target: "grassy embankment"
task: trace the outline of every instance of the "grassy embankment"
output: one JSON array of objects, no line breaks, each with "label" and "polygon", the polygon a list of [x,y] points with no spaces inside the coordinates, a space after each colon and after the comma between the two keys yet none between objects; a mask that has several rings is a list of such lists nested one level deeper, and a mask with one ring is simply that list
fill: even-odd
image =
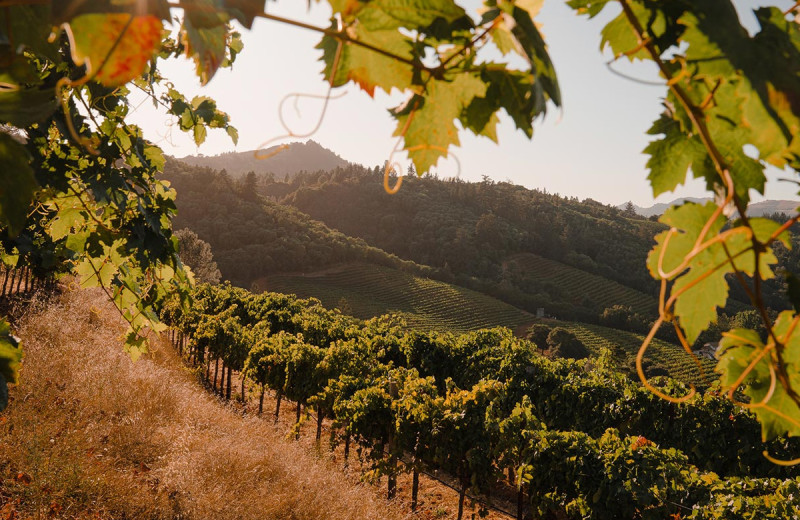
[{"label": "grassy embankment", "polygon": [[113,308],[96,291],[69,292],[47,305],[34,302],[18,320],[16,328],[26,350],[21,384],[11,390],[11,407],[0,416],[0,518],[15,518],[280,519],[402,519],[403,513],[376,496],[376,490],[345,477],[328,458],[317,456],[305,446],[285,440],[285,429],[218,401],[197,384],[195,375],[185,369],[171,348],[162,343],[151,354],[135,363],[123,352],[121,343],[122,323]]}]

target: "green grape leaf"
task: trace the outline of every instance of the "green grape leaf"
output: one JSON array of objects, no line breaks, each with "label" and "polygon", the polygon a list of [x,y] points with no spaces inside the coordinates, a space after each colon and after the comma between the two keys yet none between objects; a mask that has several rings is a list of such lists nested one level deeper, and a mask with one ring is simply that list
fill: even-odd
[{"label": "green grape leaf", "polygon": [[550,59],[545,42],[527,10],[516,6],[513,11],[514,26],[512,32],[523,50],[530,64],[530,70],[536,79],[533,84],[534,102],[534,109],[536,113],[544,113],[546,108],[545,102],[548,98],[557,106],[561,106],[561,95],[554,67]]},{"label": "green grape leaf", "polygon": [[[735,329],[724,334],[720,346],[721,355],[716,370],[721,373],[721,383],[724,390],[729,390],[739,382],[739,386],[750,399],[750,403],[745,406],[755,413],[762,427],[762,439],[766,441],[782,435],[796,436],[800,434],[800,409],[780,382],[773,378],[773,370],[770,365],[772,360],[770,351],[775,345],[771,338],[768,344],[764,345],[757,333],[748,329]],[[800,329],[794,322],[795,316],[792,311],[783,311],[774,324],[774,332],[783,345],[783,356],[790,385],[794,389],[800,388]],[[744,373],[751,366],[749,373]]]},{"label": "green grape leaf", "polygon": [[227,43],[229,35],[229,27],[223,23],[206,27],[196,23],[193,17],[186,16],[182,24],[181,37],[186,49],[186,55],[194,60],[196,67],[196,72],[203,85],[207,84],[213,77],[226,58]]},{"label": "green grape leaf", "polygon": [[49,231],[50,237],[54,240],[60,240],[68,236],[80,223],[86,221],[82,211],[79,207],[62,207],[58,212],[55,218],[50,222]]},{"label": "green grape leaf", "polygon": [[500,52],[505,56],[511,52],[515,52],[521,55],[525,52],[518,47],[518,42],[511,31],[503,21],[499,21],[492,25],[489,33],[493,42]]},{"label": "green grape leaf", "polygon": [[25,226],[28,212],[30,208],[34,193],[38,186],[34,177],[34,173],[29,163],[30,157],[25,147],[16,141],[9,134],[0,132],[0,219],[7,225],[11,234],[16,236]]},{"label": "green grape leaf", "polygon": [[587,15],[591,18],[593,18],[602,11],[605,6],[613,0],[568,0],[567,4],[578,12],[578,14]]},{"label": "green grape leaf", "polygon": [[800,372],[800,341],[800,330],[798,330],[798,324],[794,324],[795,314],[791,311],[783,311],[778,316],[773,326],[773,332],[783,346],[782,355],[783,361],[795,368],[794,372]]},{"label": "green grape leaf", "polygon": [[148,344],[147,339],[143,336],[139,335],[136,331],[131,328],[127,332],[125,338],[124,349],[129,355],[132,361],[136,361],[141,358],[142,355],[148,353]]},{"label": "green grape leaf", "polygon": [[[333,87],[342,86],[351,80],[369,95],[374,98],[375,89],[379,88],[388,93],[394,88],[404,91],[412,87],[413,79],[413,69],[407,64],[352,43],[343,43],[341,54],[333,81]],[[362,25],[348,27],[348,34],[351,38],[385,50],[408,60],[412,60],[413,40],[396,30],[367,31]],[[317,47],[323,50],[324,74],[327,80],[330,76],[340,42],[331,36],[325,36]]]},{"label": "green grape leaf", "polygon": [[651,142],[643,152],[651,156],[647,163],[649,171],[648,177],[653,191],[653,198],[663,193],[672,191],[679,185],[685,182],[688,169],[696,162],[702,162],[707,156],[704,146],[696,137],[690,137],[680,131],[680,124],[667,116],[663,115],[660,119],[655,122],[648,133],[652,135],[664,134],[664,138],[660,140]]},{"label": "green grape leaf", "polygon": [[110,87],[122,85],[139,76],[143,73],[153,55],[160,47],[164,30],[161,20],[155,16],[132,16],[125,14],[85,14],[72,19],[68,27],[73,61],[78,65],[86,65],[88,75],[97,82]]},{"label": "green grape leaf", "polygon": [[431,80],[428,84],[425,98],[416,94],[406,105],[397,108],[393,112],[398,122],[394,135],[404,137],[404,148],[413,162],[419,175],[423,174],[438,162],[439,158],[447,155],[450,146],[459,144],[458,129],[455,123],[467,106],[477,97],[485,96],[486,84],[474,73],[460,73],[451,81]]},{"label": "green grape leaf", "polygon": [[796,58],[800,52],[800,25],[787,19],[777,7],[757,9],[756,16],[762,28],[754,39],[753,50],[755,57],[745,80],[741,81],[737,93],[742,101],[742,125],[749,130],[749,141],[758,148],[762,159],[777,167],[782,167],[793,157],[800,155],[800,96],[800,77]]},{"label": "green grape leaf", "polygon": [[[600,47],[601,51],[608,47],[610,47],[614,56],[617,57],[632,51],[639,46],[639,41],[625,13],[621,13],[604,27],[601,32],[601,40]],[[650,59],[650,55],[646,48],[641,48],[636,52],[628,55],[629,60],[640,59]],[[641,18],[638,14],[646,10],[635,2],[631,2],[630,5],[634,12],[638,11],[637,18]]]},{"label": "green grape leaf", "polygon": [[8,322],[4,319],[0,317],[0,375],[2,375],[5,383],[16,384],[19,382],[19,376],[23,353],[19,339],[11,334],[11,328]]},{"label": "green grape leaf", "polygon": [[[10,54],[22,54],[22,50],[28,50],[46,57],[54,62],[59,62],[60,58],[57,45],[48,41],[52,28],[47,24],[41,22],[50,18],[51,9],[50,5],[11,5],[4,8],[0,14],[0,35],[4,36],[8,43]],[[16,61],[28,62],[24,58]]]},{"label": "green grape leaf", "polygon": [[[675,302],[674,310],[690,344],[694,342],[701,331],[717,318],[716,307],[725,305],[728,293],[728,285],[725,279],[725,270],[717,270],[710,275],[706,274],[715,267],[719,259],[717,254],[707,249],[694,257],[685,269],[678,273],[672,288],[672,294],[685,289],[685,294]],[[702,229],[712,216],[717,206],[710,202],[704,205],[689,203],[681,206],[669,208],[659,220],[677,231],[665,231],[656,236],[657,244],[648,257],[648,267],[653,278],[662,279],[659,269],[659,261],[664,274],[669,274],[683,264],[685,259],[693,249]],[[708,237],[714,236],[721,228],[725,221],[720,214],[712,224]]]},{"label": "green grape leaf", "polygon": [[238,131],[235,127],[229,126],[226,129],[226,133],[228,134],[232,141],[234,145],[237,145],[238,143],[239,136]]},{"label": "green grape leaf", "polygon": [[[711,219],[718,207],[712,201],[703,205],[688,203],[681,206],[669,208],[659,221],[673,228],[656,235],[657,244],[649,254],[647,264],[652,276],[660,280],[667,274],[674,282],[670,294],[677,294],[674,310],[690,344],[694,342],[702,331],[717,318],[717,308],[725,305],[728,295],[728,283],[725,276],[738,271],[752,277],[755,273],[755,254],[752,249],[753,237],[763,244],[780,226],[770,219],[756,218],[750,220],[751,229],[745,226],[728,229],[720,239],[699,250],[689,259],[706,224],[710,222],[704,242],[717,236],[726,221],[722,213]],[[759,274],[762,279],[768,279],[774,276],[770,267],[778,262],[770,247],[759,256]],[[779,239],[787,244],[788,235],[782,234]]]},{"label": "green grape leaf", "polygon": [[0,123],[10,124],[19,127],[25,127],[44,120],[54,112],[58,106],[54,90],[50,88],[34,88],[21,88],[17,90],[6,90],[0,91]]},{"label": "green grape leaf", "polygon": [[371,32],[403,28],[415,30],[424,29],[440,19],[450,23],[467,16],[466,12],[452,0],[372,0],[359,10],[357,17],[359,22],[367,30]]}]

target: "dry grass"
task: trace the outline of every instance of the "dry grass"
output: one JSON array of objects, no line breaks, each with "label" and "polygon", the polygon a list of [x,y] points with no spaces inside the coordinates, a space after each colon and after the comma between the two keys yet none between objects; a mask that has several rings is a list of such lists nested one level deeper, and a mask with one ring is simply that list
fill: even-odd
[{"label": "dry grass", "polygon": [[182,367],[172,351],[164,347],[134,364],[122,351],[120,336],[123,328],[112,307],[95,291],[70,292],[46,306],[34,302],[17,325],[26,353],[22,383],[12,391],[12,404],[0,417],[0,518],[292,519],[297,520],[403,519],[400,509],[377,497],[375,488],[357,484],[304,447],[289,441],[267,421],[244,415],[220,403],[197,385],[195,376]]}]

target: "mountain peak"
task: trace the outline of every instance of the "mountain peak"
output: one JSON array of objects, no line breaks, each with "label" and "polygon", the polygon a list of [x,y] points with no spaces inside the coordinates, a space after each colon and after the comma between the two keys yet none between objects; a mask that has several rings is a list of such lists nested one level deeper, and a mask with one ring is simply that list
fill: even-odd
[{"label": "mountain peak", "polygon": [[[793,213],[800,204],[800,201],[780,200],[767,200],[750,204],[748,212],[749,216],[761,216],[776,213]],[[689,197],[676,199],[667,203],[658,203],[648,207],[642,207],[634,205],[635,212],[642,216],[649,217],[655,215],[661,215],[671,206],[687,202],[704,203],[712,199],[709,198],[695,198]],[[620,209],[625,209],[627,202],[616,207]]]},{"label": "mountain peak", "polygon": [[[217,170],[226,170],[232,177],[240,177],[251,171],[258,173],[273,173],[279,178],[293,175],[301,171],[328,171],[349,164],[337,154],[313,140],[309,139],[305,142],[296,142],[288,144],[287,148],[265,159],[257,159],[255,150],[240,152],[227,152],[214,156],[192,155],[177,159],[185,163],[196,166],[208,167]],[[277,145],[262,151],[264,153],[276,152],[281,145]]]}]

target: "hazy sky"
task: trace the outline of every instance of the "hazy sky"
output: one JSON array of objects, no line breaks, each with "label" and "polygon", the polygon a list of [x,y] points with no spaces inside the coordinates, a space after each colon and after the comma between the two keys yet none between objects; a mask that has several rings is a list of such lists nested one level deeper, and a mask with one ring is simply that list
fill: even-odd
[{"label": "hazy sky", "polygon": [[[644,133],[661,111],[660,98],[665,88],[642,85],[615,75],[605,66],[610,56],[599,51],[600,29],[620,8],[609,5],[607,14],[590,21],[577,15],[561,0],[547,0],[537,20],[541,24],[561,85],[564,111],[550,110],[545,120],[537,122],[533,139],[528,140],[505,115],[498,131],[500,144],[463,132],[460,147],[453,150],[461,162],[461,178],[478,181],[482,175],[554,193],[616,204],[629,200],[646,207],[655,202],[646,179],[646,156],[641,153],[651,138]],[[142,103],[132,118],[144,127],[147,137],[176,157],[199,153],[211,155],[233,150],[242,151],[255,149],[262,143],[285,133],[277,120],[278,106],[283,96],[295,92],[323,95],[326,91],[319,51],[313,49],[320,37],[317,33],[259,19],[250,32],[243,31],[245,47],[232,69],[220,71],[206,87],[200,87],[188,59],[176,60],[163,67],[164,72],[186,95],[209,95],[218,101],[219,108],[229,113],[241,136],[236,149],[223,131],[211,131],[207,141],[198,149],[188,135],[170,127],[169,119],[156,112],[149,102]],[[378,94],[373,100],[350,83],[343,98],[332,100],[319,130],[311,138],[350,161],[372,166],[385,162],[394,146],[394,122],[385,111],[405,98],[395,92],[393,96]],[[269,12],[321,26],[326,26],[330,11],[318,4],[307,11],[306,2],[282,0],[268,3]],[[315,126],[322,106],[319,100],[300,100],[298,118],[292,103],[286,103],[285,114],[295,133],[304,133]],[[787,9],[793,2],[789,0],[770,2],[743,0],[736,3],[745,26],[755,27],[752,7],[771,4]],[[653,65],[616,62],[615,69],[644,80],[659,80]],[[765,197],[775,199],[798,199],[792,183],[770,182]],[[655,201],[666,202],[678,196],[706,196],[702,185],[695,182],[673,194],[665,194]],[[440,177],[451,177],[459,172],[454,160],[441,160],[436,170]],[[770,170],[769,179],[791,177],[789,172]],[[480,1],[458,2],[474,14]],[[409,164],[400,154],[401,164]]]}]

